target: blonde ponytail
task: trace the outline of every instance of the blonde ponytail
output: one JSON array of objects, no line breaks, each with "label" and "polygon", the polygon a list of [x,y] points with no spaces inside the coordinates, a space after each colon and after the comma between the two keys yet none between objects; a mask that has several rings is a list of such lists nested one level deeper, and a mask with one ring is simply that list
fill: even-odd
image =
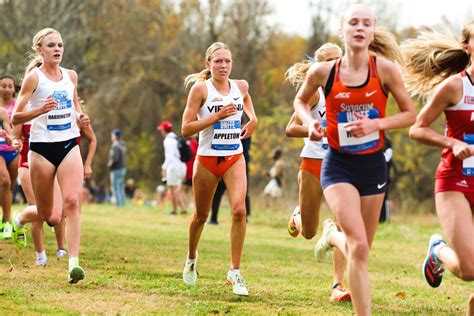
[{"label": "blonde ponytail", "polygon": [[52,28],[45,28],[36,33],[37,34],[33,37],[32,44],[32,48],[34,52],[30,54],[28,65],[26,67],[25,72],[25,76],[33,69],[42,65],[43,63],[43,59],[39,53],[37,51],[38,48],[41,47],[43,41],[45,37],[51,34],[60,34],[59,32]]},{"label": "blonde ponytail", "polygon": [[309,59],[295,64],[288,69],[285,73],[285,79],[290,82],[291,85],[298,89],[304,81],[308,70],[314,62],[320,62],[328,60],[328,52],[332,50],[336,51],[340,58],[342,55],[342,49],[338,45],[333,43],[327,42],[315,51],[314,56],[314,60]]},{"label": "blonde ponytail", "polygon": [[[204,81],[210,78],[211,76],[211,71],[207,68],[198,73],[191,74],[186,77],[184,82],[185,88],[194,83],[200,81]],[[216,42],[212,44],[211,44],[206,51],[205,57],[205,61],[208,62],[210,61],[213,54],[213,53],[219,49],[225,49],[230,51],[230,49],[228,45],[224,43],[220,42]]]},{"label": "blonde ponytail", "polygon": [[369,51],[370,51],[387,59],[398,63],[403,65],[403,58],[401,53],[397,42],[395,36],[391,33],[381,28],[377,27],[374,33],[374,39],[369,46]]},{"label": "blonde ponytail", "polygon": [[[455,38],[452,33],[440,33],[433,31],[427,31],[420,34],[416,39],[412,39],[405,41],[402,46],[403,57],[405,61],[404,76],[406,86],[411,95],[417,95],[421,97],[425,97],[432,93],[435,87],[447,78],[464,70],[470,64],[470,56],[463,50],[461,45]],[[470,32],[466,32],[469,36],[465,37],[465,31],[469,28],[466,26],[463,31],[463,37],[460,42],[465,44],[469,41]],[[474,29],[474,24],[471,24],[471,28]]]}]

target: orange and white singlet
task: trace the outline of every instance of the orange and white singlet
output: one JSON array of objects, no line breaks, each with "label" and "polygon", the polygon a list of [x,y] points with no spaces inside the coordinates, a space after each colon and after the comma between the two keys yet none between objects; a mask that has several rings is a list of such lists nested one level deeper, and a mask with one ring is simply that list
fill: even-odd
[{"label": "orange and white singlet", "polygon": [[368,135],[359,138],[353,137],[351,133],[346,130],[345,126],[350,122],[358,120],[354,113],[356,112],[372,119],[385,117],[387,96],[382,87],[381,82],[377,73],[375,58],[374,56],[369,56],[369,70],[368,77],[365,83],[359,86],[354,87],[350,86],[345,86],[340,77],[340,69],[341,59],[336,61],[333,81],[332,86],[326,88],[326,110],[327,128],[326,133],[328,138],[328,142],[330,147],[344,153],[353,154],[366,154],[375,152],[381,150],[383,146],[383,131],[376,131]]}]

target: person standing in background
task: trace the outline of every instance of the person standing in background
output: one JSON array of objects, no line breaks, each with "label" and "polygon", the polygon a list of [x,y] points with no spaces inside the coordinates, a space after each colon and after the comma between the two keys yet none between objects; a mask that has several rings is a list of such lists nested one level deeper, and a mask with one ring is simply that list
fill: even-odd
[{"label": "person standing in background", "polygon": [[109,157],[108,166],[110,170],[110,175],[111,189],[112,193],[115,198],[115,202],[118,207],[123,207],[125,204],[125,185],[124,181],[126,173],[126,163],[125,165],[126,155],[127,151],[125,142],[122,139],[122,134],[120,129],[117,128],[112,131],[111,136],[112,143],[111,147],[109,151]]},{"label": "person standing in background", "polygon": [[156,128],[164,138],[163,144],[165,156],[165,160],[162,166],[163,177],[166,178],[166,184],[172,196],[172,212],[169,214],[176,215],[177,213],[179,207],[183,215],[187,213],[183,195],[181,191],[181,187],[186,175],[186,164],[181,161],[181,156],[178,147],[178,138],[172,129],[172,123],[169,121],[164,121],[160,124]]}]

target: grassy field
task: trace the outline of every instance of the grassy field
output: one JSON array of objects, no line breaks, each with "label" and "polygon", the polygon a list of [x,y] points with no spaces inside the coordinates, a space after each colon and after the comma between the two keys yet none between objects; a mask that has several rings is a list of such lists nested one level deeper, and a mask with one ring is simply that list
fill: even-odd
[{"label": "grassy field", "polygon": [[[34,249],[30,239],[27,249],[17,250],[7,240],[0,241],[0,314],[35,313],[115,313],[218,314],[304,314],[323,315],[352,314],[351,303],[334,305],[328,302],[332,278],[330,262],[316,263],[312,253],[315,240],[291,239],[286,232],[286,224],[289,213],[255,210],[248,227],[244,257],[241,269],[251,296],[244,298],[233,295],[229,286],[224,284],[229,262],[229,228],[230,218],[228,209],[221,210],[220,225],[206,227],[200,244],[199,277],[197,286],[188,287],[183,284],[181,276],[186,253],[188,215],[171,216],[168,209],[159,210],[151,207],[128,206],[121,210],[108,205],[84,205],[83,210],[83,229],[81,263],[86,272],[86,280],[74,286],[67,284],[67,260],[56,260],[54,238],[49,228],[45,229],[47,238],[48,267],[42,268],[35,267]],[[396,218],[389,224],[380,224],[373,247],[369,267],[372,281],[374,314],[462,314],[472,285],[463,283],[447,272],[440,288],[432,289],[426,284],[420,271],[430,233],[441,232],[434,215]]]}]

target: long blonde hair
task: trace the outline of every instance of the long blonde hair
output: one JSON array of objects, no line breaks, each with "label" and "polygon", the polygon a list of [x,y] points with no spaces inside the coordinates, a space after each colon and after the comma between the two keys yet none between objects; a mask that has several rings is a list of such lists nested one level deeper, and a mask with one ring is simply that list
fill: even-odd
[{"label": "long blonde hair", "polygon": [[464,26],[460,41],[456,40],[453,34],[449,32],[442,33],[434,31],[429,31],[421,32],[417,38],[405,41],[402,46],[402,51],[405,62],[404,77],[406,86],[410,94],[425,97],[431,94],[435,87],[447,78],[462,71],[468,67],[470,63],[470,55],[464,51],[463,46],[468,44],[471,32],[474,31],[474,20]]},{"label": "long blonde hair", "polygon": [[286,80],[290,82],[290,84],[298,89],[304,81],[309,68],[316,62],[321,62],[327,60],[327,53],[332,50],[337,50],[340,56],[342,56],[342,49],[338,45],[333,43],[327,42],[317,49],[314,54],[314,60],[308,59],[304,61],[296,63],[292,66],[285,72],[285,76]]},{"label": "long blonde hair", "polygon": [[[192,84],[198,81],[204,81],[210,78],[211,74],[210,70],[208,68],[204,69],[200,72],[188,75],[185,79],[184,84],[186,88],[191,84]],[[224,43],[220,42],[214,42],[214,43],[210,45],[206,51],[205,57],[205,61],[208,62],[210,61],[213,54],[213,53],[219,49],[226,49],[230,51],[230,49],[228,45]]]},{"label": "long blonde hair", "polygon": [[28,65],[26,67],[25,71],[25,75],[29,73],[32,69],[41,66],[43,63],[43,59],[39,53],[37,52],[37,48],[41,46],[43,41],[45,37],[51,34],[60,34],[58,31],[52,28],[45,28],[36,33],[37,34],[33,37],[32,44],[32,48],[34,52],[30,54],[29,59]]}]

